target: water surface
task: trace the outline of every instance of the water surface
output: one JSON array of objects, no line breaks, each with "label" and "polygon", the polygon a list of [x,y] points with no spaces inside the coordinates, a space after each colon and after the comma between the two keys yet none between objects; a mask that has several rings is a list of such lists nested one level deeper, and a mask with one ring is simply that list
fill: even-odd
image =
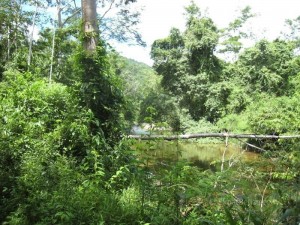
[{"label": "water surface", "polygon": [[196,142],[186,141],[169,141],[157,140],[155,141],[137,141],[134,147],[140,157],[144,158],[148,158],[152,160],[177,160],[182,159],[192,163],[197,161],[210,163],[214,161],[221,161],[224,155],[226,160],[241,160],[245,161],[256,160],[258,159],[258,155],[259,154],[247,151],[237,144],[233,143],[229,143],[226,148],[225,143],[211,144],[205,144]]}]

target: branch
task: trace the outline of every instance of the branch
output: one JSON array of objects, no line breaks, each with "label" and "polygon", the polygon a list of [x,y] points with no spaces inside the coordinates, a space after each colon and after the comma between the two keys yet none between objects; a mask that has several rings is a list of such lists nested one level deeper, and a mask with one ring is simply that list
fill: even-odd
[{"label": "branch", "polygon": [[101,21],[112,8],[113,3],[114,5],[115,0],[113,0],[110,5],[109,7],[100,18]]},{"label": "branch", "polygon": [[265,149],[261,148],[247,142],[243,141],[242,140],[238,138],[240,141],[248,146],[252,147],[259,150],[263,152],[267,152]]},{"label": "branch", "polygon": [[261,211],[263,207],[265,194],[268,186],[271,180],[272,176],[272,172],[271,170],[270,175],[268,181],[261,195],[261,201],[260,205]]},{"label": "branch", "polygon": [[226,137],[233,138],[243,138],[264,139],[287,139],[300,138],[300,135],[267,135],[247,134],[240,134],[220,133],[196,133],[198,134],[193,134],[173,135],[169,136],[163,135],[128,135],[128,138],[134,139],[147,140],[161,139],[166,140],[190,139],[197,138],[202,138],[213,137],[222,138]]},{"label": "branch", "polygon": [[228,136],[226,136],[225,144],[225,148],[223,152],[222,159],[221,168],[221,172],[223,172],[225,159],[225,155],[228,148]]},{"label": "branch", "polygon": [[62,27],[73,17],[78,14],[81,10],[79,7],[72,15],[65,19],[66,20],[62,23]]}]

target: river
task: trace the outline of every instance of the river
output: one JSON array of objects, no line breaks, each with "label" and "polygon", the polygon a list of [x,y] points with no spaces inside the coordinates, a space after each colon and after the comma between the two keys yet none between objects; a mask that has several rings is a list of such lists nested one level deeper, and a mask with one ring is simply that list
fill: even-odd
[{"label": "river", "polygon": [[200,143],[193,141],[169,141],[158,140],[154,141],[138,141],[134,144],[134,148],[140,158],[147,160],[151,164],[159,162],[163,162],[179,160],[184,160],[192,164],[196,165],[200,167],[208,167],[212,162],[217,161],[222,161],[224,155],[224,159],[230,162],[234,162],[234,160],[250,161],[257,160],[259,156],[259,154],[252,152],[247,151],[238,144],[234,143],[229,143],[226,149],[225,143]]}]

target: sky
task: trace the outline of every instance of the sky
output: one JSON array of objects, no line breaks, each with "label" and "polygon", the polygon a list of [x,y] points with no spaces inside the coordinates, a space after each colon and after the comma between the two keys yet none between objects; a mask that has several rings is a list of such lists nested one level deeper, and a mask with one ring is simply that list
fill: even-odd
[{"label": "sky", "polygon": [[[258,15],[250,21],[247,27],[260,39],[265,38],[272,40],[279,36],[280,32],[284,30],[284,23],[286,19],[294,19],[300,16],[300,4],[299,0],[194,0],[204,14],[210,17],[216,24],[219,29],[225,27],[238,16],[240,11],[247,6],[251,7],[253,13]],[[190,4],[190,0],[138,0],[138,6],[143,8],[140,21],[139,30],[143,39],[146,43],[147,47],[134,46],[123,44],[114,44],[117,51],[124,56],[147,64],[151,66],[153,62],[150,58],[150,52],[152,43],[158,39],[167,37],[171,28],[174,27],[178,28],[183,32],[185,28],[185,24],[184,7]]]}]

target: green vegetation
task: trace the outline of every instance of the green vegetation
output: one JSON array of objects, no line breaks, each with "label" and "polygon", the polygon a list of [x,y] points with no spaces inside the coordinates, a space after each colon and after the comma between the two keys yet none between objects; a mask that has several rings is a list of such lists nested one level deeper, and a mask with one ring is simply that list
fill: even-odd
[{"label": "green vegetation", "polygon": [[[118,76],[123,80],[123,85],[122,89],[126,102],[126,111],[124,117],[128,124],[129,130],[133,124],[137,122],[140,118],[144,119],[146,117],[143,113],[148,106],[144,107],[140,104],[146,104],[148,98],[152,98],[149,96],[155,95],[155,93],[159,87],[160,78],[155,72],[152,68],[145,64],[137,62],[131,59],[124,58],[115,52],[110,52],[109,56],[110,58],[110,62],[115,73]],[[143,114],[143,116],[140,115]]]},{"label": "green vegetation", "polygon": [[[186,30],[182,33],[174,27],[167,38],[157,40],[153,43],[151,55],[154,61],[154,68],[162,77],[161,84],[165,94],[170,95],[169,99],[174,101],[173,105],[177,107],[184,131],[186,118],[190,117],[192,121],[203,123],[204,120],[216,125],[221,129],[225,129],[231,132],[245,132],[263,134],[276,134],[299,133],[299,111],[297,102],[299,75],[299,57],[296,53],[299,45],[297,38],[291,39],[278,38],[274,41],[260,40],[252,47],[244,49],[240,40],[249,36],[238,32],[252,15],[249,8],[243,9],[240,17],[230,24],[228,28],[221,30],[217,28],[211,19],[201,15],[200,9],[192,3],[187,9],[187,21]],[[236,60],[228,62],[220,58],[220,54],[229,56],[234,51]],[[233,31],[240,36],[231,36]],[[299,20],[291,22],[294,26]],[[299,30],[292,30],[293,34]]]},{"label": "green vegetation", "polygon": [[[179,141],[166,144],[159,140],[145,142],[129,140],[125,137],[134,123],[149,123],[152,128],[163,127],[163,132],[187,133],[228,131],[264,134],[300,134],[300,106],[298,102],[300,86],[299,27],[299,18],[286,21],[292,32],[273,41],[261,40],[250,48],[244,49],[242,39],[251,37],[240,30],[252,15],[249,7],[241,11],[241,15],[225,29],[219,29],[210,18],[202,16],[198,7],[192,3],[187,9],[186,31],[182,32],[173,27],[168,37],[155,41],[152,46],[153,70],[148,66],[122,57],[104,41],[105,37],[123,41],[136,39],[138,43],[143,44],[139,34],[130,26],[138,24],[138,14],[128,10],[135,0],[113,2],[119,11],[119,21],[108,19],[103,12],[99,31],[95,22],[93,31],[82,30],[82,23],[77,14],[79,7],[56,0],[60,7],[55,31],[49,26],[48,17],[34,11],[39,7],[56,4],[51,1],[20,1],[1,0],[0,6],[0,224],[155,224],[298,224],[300,220],[300,155],[299,140],[254,140],[250,143],[265,149],[255,161],[243,161],[229,155],[213,161],[187,161],[179,157],[189,145]],[[40,29],[39,39],[34,40],[27,34],[34,18]],[[157,148],[174,148],[171,158],[160,157]],[[225,61],[220,55],[233,55],[235,60]],[[118,26],[115,22],[123,24],[118,34],[112,30]],[[110,1],[102,1],[101,7],[110,6]],[[210,140],[206,147],[209,151],[214,142]],[[221,155],[229,154],[225,145]],[[105,29],[107,36],[97,32]]]}]

